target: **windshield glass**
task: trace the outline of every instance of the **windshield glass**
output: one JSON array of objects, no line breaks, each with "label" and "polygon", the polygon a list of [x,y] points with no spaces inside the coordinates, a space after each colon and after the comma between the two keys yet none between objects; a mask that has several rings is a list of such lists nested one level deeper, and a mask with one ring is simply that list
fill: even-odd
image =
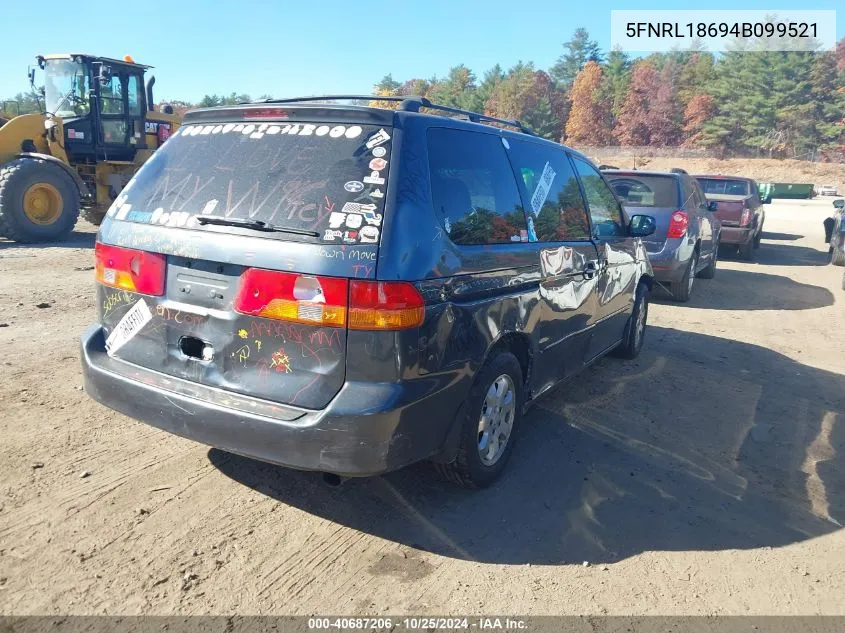
[{"label": "windshield glass", "polygon": [[749,195],[749,182],[742,180],[716,179],[711,178],[697,178],[698,183],[702,188],[705,194]]},{"label": "windshield glass", "polygon": [[[200,230],[238,230],[195,221],[198,215],[235,220],[261,221],[278,227],[318,232],[320,241],[332,243],[377,243],[381,226],[390,151],[391,132],[373,125],[322,123],[247,123],[233,123],[183,126],[141,168],[108,213],[116,219]],[[300,236],[284,233],[261,233],[260,236],[281,239],[304,239]]]},{"label": "windshield glass", "polygon": [[59,116],[69,117],[86,115],[90,112],[89,101],[89,80],[86,65],[69,60],[47,60],[45,64],[45,98],[46,110]]},{"label": "windshield glass", "polygon": [[676,207],[680,206],[679,198],[678,183],[674,176],[647,176],[624,174],[606,174],[606,177],[614,191],[624,204],[632,206],[649,207]]}]

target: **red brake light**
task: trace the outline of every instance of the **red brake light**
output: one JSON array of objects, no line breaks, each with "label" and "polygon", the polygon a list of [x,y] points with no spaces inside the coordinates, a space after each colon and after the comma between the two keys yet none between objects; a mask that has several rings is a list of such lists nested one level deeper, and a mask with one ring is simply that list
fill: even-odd
[{"label": "red brake light", "polygon": [[750,223],[751,219],[751,212],[749,208],[744,208],[740,220],[740,226],[746,226]]},{"label": "red brake light", "polygon": [[668,238],[680,238],[685,236],[688,228],[689,220],[688,214],[684,211],[680,210],[672,214],[667,235]]},{"label": "red brake light", "polygon": [[357,330],[397,330],[418,327],[424,321],[425,302],[418,290],[411,283],[352,280],[350,286],[349,328]]},{"label": "red brake light", "polygon": [[348,280],[338,278],[309,276],[296,273],[280,272],[252,268],[247,270],[241,275],[239,291],[234,301],[234,308],[237,312],[266,318],[327,326],[342,327],[346,325]]},{"label": "red brake light", "polygon": [[96,280],[101,284],[130,291],[153,296],[159,296],[164,295],[166,271],[166,256],[159,254],[107,245],[97,242],[95,246],[95,262]]}]

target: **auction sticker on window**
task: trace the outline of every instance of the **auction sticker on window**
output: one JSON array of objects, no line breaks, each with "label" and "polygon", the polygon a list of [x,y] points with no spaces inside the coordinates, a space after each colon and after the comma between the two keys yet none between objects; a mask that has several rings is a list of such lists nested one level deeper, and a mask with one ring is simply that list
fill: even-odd
[{"label": "auction sticker on window", "polygon": [[109,356],[113,355],[124,345],[135,336],[146,324],[152,320],[152,314],[144,299],[140,299],[124,316],[118,323],[105,342],[106,350]]},{"label": "auction sticker on window", "polygon": [[542,173],[531,199],[531,207],[535,216],[538,215],[542,207],[545,202],[556,174],[549,162],[546,162]]}]

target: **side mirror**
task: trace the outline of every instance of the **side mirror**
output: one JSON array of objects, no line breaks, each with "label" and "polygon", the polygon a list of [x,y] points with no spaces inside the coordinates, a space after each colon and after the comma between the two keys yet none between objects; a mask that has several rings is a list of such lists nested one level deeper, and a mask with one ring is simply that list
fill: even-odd
[{"label": "side mirror", "polygon": [[27,73],[29,81],[31,86],[35,86],[35,69],[31,67],[30,66]]},{"label": "side mirror", "polygon": [[836,209],[841,210],[845,207],[845,199],[838,199],[833,201],[833,205]]},{"label": "side mirror", "polygon": [[708,210],[712,212],[716,212],[718,209],[718,203],[715,201],[708,201],[707,206]]},{"label": "side mirror", "polygon": [[764,204],[770,204],[772,199],[770,194],[767,194],[763,197],[761,197],[761,203]]},{"label": "side mirror", "polygon": [[630,221],[628,229],[629,235],[633,237],[645,237],[653,234],[656,230],[656,221],[654,217],[646,215],[633,215]]}]

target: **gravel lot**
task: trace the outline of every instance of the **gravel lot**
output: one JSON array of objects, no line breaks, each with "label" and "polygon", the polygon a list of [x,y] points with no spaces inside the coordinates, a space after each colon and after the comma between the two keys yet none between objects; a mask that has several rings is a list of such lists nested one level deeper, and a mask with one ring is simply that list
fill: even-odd
[{"label": "gravel lot", "polygon": [[468,493],[443,483],[424,465],[372,480],[354,480],[330,489],[318,475],[288,471],[226,454],[153,429],[99,406],[82,391],[77,346],[79,334],[94,318],[92,227],[82,228],[70,242],[50,247],[0,245],[0,614],[403,614],[845,614],[845,464],[845,291],[841,290],[842,269],[827,265],[822,223],[832,205],[827,200],[770,204],[763,243],[755,264],[724,258],[714,281],[698,280],[691,303],[680,305],[655,297],[644,352],[634,364],[607,358],[539,402],[523,428],[506,477],[489,490]]}]

